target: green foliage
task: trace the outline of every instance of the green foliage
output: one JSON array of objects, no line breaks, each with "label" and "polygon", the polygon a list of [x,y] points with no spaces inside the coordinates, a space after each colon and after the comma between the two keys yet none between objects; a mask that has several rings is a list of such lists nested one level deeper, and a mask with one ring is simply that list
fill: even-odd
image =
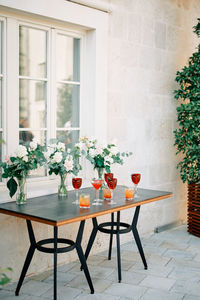
[{"label": "green foliage", "polygon": [[[196,52],[192,54],[192,55],[189,59],[188,65],[184,66],[182,70],[177,72],[177,75],[175,79],[178,84],[179,89],[175,90],[174,95],[175,95],[175,99],[179,100],[179,105],[177,108],[177,120],[179,124],[179,128],[174,131],[175,139],[175,145],[177,148],[177,154],[180,153],[183,155],[183,160],[179,162],[177,166],[180,170],[180,175],[183,182],[194,183],[200,182],[200,45],[199,45]],[[200,18],[198,18],[198,23],[194,28],[194,32],[200,37]]]},{"label": "green foliage", "polygon": [[16,180],[14,179],[20,180],[25,177],[28,177],[28,174],[30,170],[38,169],[37,168],[39,164],[41,166],[44,162],[43,147],[38,144],[35,142],[30,142],[29,144],[22,146],[24,145],[19,145],[18,149],[16,151],[16,156],[12,156],[8,158],[6,162],[1,162],[0,165],[3,169],[2,179],[3,178],[9,178],[8,182],[7,183],[7,187],[9,190],[10,197],[13,197],[17,190],[17,186],[18,184]]},{"label": "green foliage", "polygon": [[111,165],[115,163],[117,163],[123,165],[124,160],[123,159],[132,155],[132,152],[126,152],[120,153],[118,149],[115,144],[98,144],[97,140],[95,139],[90,139],[87,137],[82,137],[80,140],[79,146],[81,149],[83,145],[85,145],[85,149],[82,153],[86,156],[86,159],[90,161],[90,163],[94,165],[94,169],[105,168],[106,172],[109,173],[111,172]]},{"label": "green foliage", "polygon": [[9,268],[1,269],[0,267],[0,286],[3,286],[10,282],[10,279],[6,274],[7,271],[12,271],[12,269],[8,267]]},{"label": "green foliage", "polygon": [[47,151],[44,153],[46,160],[47,167],[49,168],[49,175],[53,174],[58,175],[58,174],[63,175],[67,173],[72,173],[75,175],[79,174],[78,173],[82,168],[79,162],[81,154],[80,149],[76,146],[72,149],[66,149],[66,145],[63,143],[56,140],[55,139],[52,143],[47,146]]}]

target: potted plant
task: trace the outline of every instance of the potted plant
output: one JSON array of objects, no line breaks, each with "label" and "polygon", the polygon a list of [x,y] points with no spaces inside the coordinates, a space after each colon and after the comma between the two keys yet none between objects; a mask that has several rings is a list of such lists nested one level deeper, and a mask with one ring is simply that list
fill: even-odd
[{"label": "potted plant", "polygon": [[[182,159],[177,166],[180,170],[180,174],[182,181],[188,183],[188,231],[196,235],[200,236],[200,43],[195,51],[189,59],[188,65],[184,66],[182,70],[177,72],[176,81],[178,84],[178,88],[175,92],[175,97],[179,102],[177,109],[177,120],[179,125],[178,129],[174,131],[175,137],[175,145],[177,148],[177,153],[182,154]],[[194,26],[194,31],[200,38],[200,18],[198,18],[198,22],[196,26]]]}]

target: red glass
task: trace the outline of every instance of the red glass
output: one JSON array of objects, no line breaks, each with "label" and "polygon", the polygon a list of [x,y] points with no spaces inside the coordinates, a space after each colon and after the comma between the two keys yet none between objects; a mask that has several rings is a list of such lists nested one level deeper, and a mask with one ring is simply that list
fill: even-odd
[{"label": "red glass", "polygon": [[82,178],[72,178],[72,184],[75,190],[76,189],[80,189],[80,188],[82,184]]},{"label": "red glass", "polygon": [[102,185],[103,184],[103,180],[94,180],[91,182],[93,186],[96,190],[100,190],[99,189]]},{"label": "red glass", "polygon": [[76,178],[72,178],[72,184],[73,186],[76,191],[76,200],[73,202],[71,203],[75,204],[79,204],[78,194],[78,190],[79,190],[82,184],[82,178],[74,177]]},{"label": "red glass", "polygon": [[117,182],[117,178],[111,178],[113,179],[108,179],[107,183],[109,188],[112,190],[114,190],[116,188]]},{"label": "red glass", "polygon": [[104,176],[106,183],[108,180],[109,179],[113,179],[114,174],[112,173],[105,173]]},{"label": "red glass", "polygon": [[138,184],[140,182],[141,174],[137,173],[135,173],[131,175],[132,182],[135,184]]}]

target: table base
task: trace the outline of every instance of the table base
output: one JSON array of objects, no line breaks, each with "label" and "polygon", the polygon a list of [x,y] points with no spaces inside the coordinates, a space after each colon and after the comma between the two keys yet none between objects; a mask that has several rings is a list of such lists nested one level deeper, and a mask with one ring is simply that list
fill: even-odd
[{"label": "table base", "polygon": [[[137,227],[138,218],[139,216],[140,206],[137,206],[134,214],[132,224],[128,224],[126,223],[120,222],[120,211],[117,212],[117,222],[114,222],[114,213],[111,213],[111,222],[108,222],[102,223],[98,225],[96,217],[92,219],[93,225],[93,229],[89,239],[85,254],[86,261],[88,257],[98,231],[105,233],[110,234],[110,238],[108,256],[108,260],[112,259],[111,258],[112,250],[113,234],[117,235],[116,236],[117,250],[118,273],[118,279],[120,283],[121,281],[121,267],[120,246],[120,234],[124,234],[129,232],[132,231],[134,238],[140,254],[142,261],[144,265],[144,269],[148,268],[144,253],[138,232]],[[105,227],[110,227],[110,229],[109,229]],[[82,265],[80,269],[83,269]],[[116,229],[113,228],[116,227]],[[120,228],[122,227],[123,229]]]},{"label": "table base", "polygon": [[[94,289],[89,272],[84,254],[82,249],[81,244],[85,221],[81,221],[80,224],[76,240],[75,242],[68,239],[58,238],[58,227],[54,225],[54,238],[47,239],[36,242],[34,233],[32,225],[30,220],[26,220],[27,224],[28,231],[30,243],[30,245],[24,264],[18,283],[15,293],[16,296],[18,296],[21,287],[26,274],[30,264],[33,256],[36,249],[39,251],[47,253],[52,253],[54,256],[54,300],[57,300],[57,253],[63,253],[71,251],[74,249],[76,249],[80,262],[82,266],[89,286],[92,294],[94,293]],[[43,245],[49,244],[53,243],[54,247],[52,248],[44,247]],[[58,243],[60,243],[69,246],[58,248]]]}]

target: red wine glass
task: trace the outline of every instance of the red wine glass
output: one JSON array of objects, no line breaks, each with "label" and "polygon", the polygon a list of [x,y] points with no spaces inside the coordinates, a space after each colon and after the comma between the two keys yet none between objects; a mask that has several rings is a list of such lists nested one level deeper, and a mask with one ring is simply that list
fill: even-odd
[{"label": "red wine glass", "polygon": [[138,197],[138,193],[137,189],[138,183],[139,183],[141,178],[141,174],[137,173],[133,173],[132,175],[131,173],[131,177],[133,184],[134,182],[134,193],[135,197]]},{"label": "red wine glass", "polygon": [[99,190],[102,185],[104,181],[105,180],[99,179],[93,179],[91,182],[91,183],[95,189],[96,191],[96,199],[95,197],[93,205],[102,205],[102,203],[99,203],[103,200],[101,199],[99,199]]},{"label": "red wine glass", "polygon": [[78,193],[79,190],[82,184],[82,178],[74,177],[76,178],[72,178],[72,184],[76,192],[76,200],[73,202],[71,203],[75,204],[79,204]]},{"label": "red wine glass", "polygon": [[113,179],[114,175],[113,173],[106,173],[105,172],[104,177],[107,184],[108,179]]},{"label": "red wine glass", "polygon": [[115,178],[109,179],[109,177],[107,183],[109,188],[111,191],[111,200],[110,204],[115,204],[115,202],[113,200],[113,192],[117,185],[117,178]]}]

